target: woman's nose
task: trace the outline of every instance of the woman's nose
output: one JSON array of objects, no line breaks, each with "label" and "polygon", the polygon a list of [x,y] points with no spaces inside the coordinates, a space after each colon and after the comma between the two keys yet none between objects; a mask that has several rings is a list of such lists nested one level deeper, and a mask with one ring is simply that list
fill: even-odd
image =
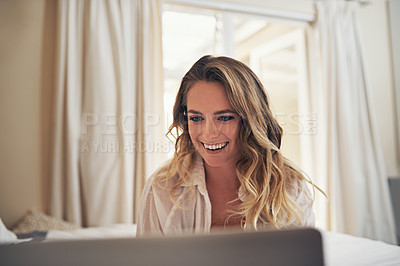
[{"label": "woman's nose", "polygon": [[214,138],[218,137],[221,131],[221,128],[220,128],[216,125],[215,121],[211,119],[207,119],[203,125],[202,130],[202,134],[204,139],[211,140]]}]

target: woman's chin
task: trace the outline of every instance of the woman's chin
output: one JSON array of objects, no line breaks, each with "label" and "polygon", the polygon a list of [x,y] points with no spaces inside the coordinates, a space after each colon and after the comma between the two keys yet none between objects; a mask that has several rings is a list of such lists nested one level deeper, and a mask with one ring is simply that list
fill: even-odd
[{"label": "woman's chin", "polygon": [[229,156],[210,156],[207,154],[201,154],[202,157],[206,166],[213,167],[233,167],[236,165],[236,161],[232,159],[234,158],[229,158]]}]

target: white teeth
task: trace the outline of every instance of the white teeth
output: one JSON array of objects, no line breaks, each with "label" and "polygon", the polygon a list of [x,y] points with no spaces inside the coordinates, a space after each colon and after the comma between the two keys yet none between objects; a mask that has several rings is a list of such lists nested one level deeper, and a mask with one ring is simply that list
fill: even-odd
[{"label": "white teeth", "polygon": [[204,147],[207,149],[211,150],[215,150],[220,149],[224,147],[229,143],[227,142],[225,143],[217,144],[213,144],[211,145],[203,143]]}]

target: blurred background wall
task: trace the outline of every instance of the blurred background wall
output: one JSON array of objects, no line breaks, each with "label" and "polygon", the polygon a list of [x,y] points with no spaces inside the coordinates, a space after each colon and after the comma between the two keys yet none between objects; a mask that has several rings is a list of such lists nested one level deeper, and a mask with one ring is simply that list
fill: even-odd
[{"label": "blurred background wall", "polygon": [[0,150],[0,216],[7,226],[11,225],[29,208],[43,209],[47,191],[44,186],[47,178],[45,171],[48,159],[47,151],[48,147],[46,138],[48,138],[49,96],[42,86],[42,63],[43,35],[45,12],[45,0],[26,1],[16,0],[18,1],[0,0],[0,115],[1,127]]}]

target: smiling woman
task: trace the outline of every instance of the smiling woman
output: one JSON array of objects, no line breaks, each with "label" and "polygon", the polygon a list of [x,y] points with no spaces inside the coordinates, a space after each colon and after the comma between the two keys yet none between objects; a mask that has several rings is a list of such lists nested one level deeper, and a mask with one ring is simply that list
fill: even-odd
[{"label": "smiling woman", "polygon": [[226,166],[234,169],[236,163],[240,158],[240,152],[237,143],[239,128],[239,118],[234,111],[228,100],[225,89],[220,82],[208,82],[200,81],[195,83],[188,93],[187,105],[188,111],[188,119],[189,123],[188,127],[191,140],[195,148],[204,160],[207,169],[210,167],[222,167]]},{"label": "smiling woman", "polygon": [[147,182],[140,203],[137,235],[152,234],[173,234],[189,232],[207,232],[216,228],[237,226],[254,229],[264,226],[280,228],[290,226],[314,226],[314,216],[312,210],[313,198],[307,187],[307,181],[298,168],[281,154],[280,148],[283,131],[270,110],[267,94],[257,76],[244,64],[232,58],[205,56],[196,62],[183,78],[176,99],[173,112],[174,119],[169,132],[176,130],[175,154],[171,161],[154,174]]}]

